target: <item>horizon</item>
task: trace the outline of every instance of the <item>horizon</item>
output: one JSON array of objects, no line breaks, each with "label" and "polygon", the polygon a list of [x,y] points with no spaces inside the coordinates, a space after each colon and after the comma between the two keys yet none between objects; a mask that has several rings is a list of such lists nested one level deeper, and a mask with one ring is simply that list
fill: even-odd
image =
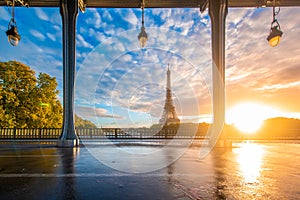
[{"label": "horizon", "polygon": [[[182,122],[211,122],[212,118],[211,86],[211,62],[210,19],[206,10],[202,15],[198,9],[145,9],[145,25],[149,40],[145,49],[141,50],[138,45],[137,37],[141,26],[141,9],[94,9],[88,8],[84,14],[80,13],[78,17],[76,42],[77,46],[77,70],[75,103],[77,115],[94,123],[99,127],[115,125],[120,127],[127,126],[143,127],[155,124],[160,119],[164,104],[166,79],[165,74],[168,62],[170,64],[172,89],[175,107],[178,115]],[[284,33],[280,45],[272,49],[266,40],[272,19],[272,13],[271,8],[234,8],[229,10],[226,22],[226,123],[236,122],[243,116],[251,116],[250,120],[257,124],[263,120],[276,117],[282,117],[300,119],[300,106],[298,102],[300,91],[300,83],[298,79],[300,72],[300,50],[295,39],[300,31],[300,21],[295,19],[300,18],[300,8],[282,8],[280,13],[277,17]],[[1,50],[0,61],[16,60],[29,66],[38,73],[43,72],[55,77],[58,82],[58,90],[62,91],[62,77],[61,21],[58,8],[16,8],[15,15],[21,39],[19,46],[13,47],[8,44],[5,33],[10,16],[6,8],[0,7],[0,14],[0,39],[2,46]],[[61,91],[58,97],[62,103],[62,92]]]},{"label": "horizon", "polygon": [[[263,124],[266,121],[281,119],[284,120],[291,120],[291,121],[295,120],[300,122],[300,119],[298,118],[281,117],[274,117],[270,118],[267,118],[263,120]],[[206,124],[210,125],[213,123],[209,122],[179,122],[181,123],[176,123],[180,125],[183,124],[187,125],[188,124],[195,125]],[[134,128],[132,129],[136,128],[138,129],[141,128],[151,128],[151,126],[160,125],[161,127],[161,124],[157,123],[155,124],[153,124],[149,127],[144,127],[146,126],[142,127],[116,127],[121,129],[124,128]],[[224,126],[234,126],[235,128],[235,124],[233,123],[226,123],[225,121]],[[115,127],[96,127],[99,128],[117,128]],[[252,132],[246,132],[244,133],[250,134],[254,133]],[[260,129],[253,131],[255,132],[259,130]],[[239,130],[242,132],[243,132],[243,130]]]}]

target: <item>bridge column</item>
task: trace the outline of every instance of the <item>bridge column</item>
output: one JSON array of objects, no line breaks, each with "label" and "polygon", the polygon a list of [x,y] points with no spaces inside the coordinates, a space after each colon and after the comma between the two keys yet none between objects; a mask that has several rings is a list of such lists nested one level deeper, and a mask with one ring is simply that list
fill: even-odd
[{"label": "bridge column", "polygon": [[76,58],[76,44],[75,46],[76,38],[76,23],[78,12],[78,0],[60,0],[60,12],[62,19],[62,31],[63,53],[63,127],[62,132],[57,143],[58,146],[63,147],[71,147],[78,146],[79,140],[77,136],[75,131],[74,118],[74,93]]},{"label": "bridge column", "polygon": [[[225,120],[225,28],[226,18],[228,11],[228,4],[227,0],[209,0],[209,13],[211,20],[211,25],[212,29],[211,33],[212,47],[212,58],[213,64],[212,68],[213,88],[213,124],[212,128],[213,130],[210,139],[210,144],[220,147],[227,146],[228,142],[224,132],[223,133],[223,128]],[[221,131],[221,135],[219,134],[219,130]]]}]

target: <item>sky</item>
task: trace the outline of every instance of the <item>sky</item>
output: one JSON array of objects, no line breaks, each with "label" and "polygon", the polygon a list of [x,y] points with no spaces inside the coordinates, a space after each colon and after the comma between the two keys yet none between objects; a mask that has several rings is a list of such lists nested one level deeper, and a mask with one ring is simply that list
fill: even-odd
[{"label": "sky", "polygon": [[[137,39],[141,26],[141,9],[102,9],[88,8],[85,13],[79,13],[77,20],[76,34],[76,77],[75,106],[76,114],[95,123],[99,127],[148,127],[158,122],[162,114],[165,98],[166,76],[167,67],[170,66],[173,98],[177,113],[182,122],[212,122],[212,92],[211,28],[210,19],[207,11],[200,13],[198,9],[145,9],[145,26],[148,37],[147,47],[141,50]],[[300,106],[299,102],[300,92],[300,36],[300,8],[289,8],[283,7],[277,18],[284,33],[280,45],[274,48],[269,46],[266,39],[269,33],[272,20],[272,8],[230,8],[226,20],[226,85],[226,122],[231,123],[242,113],[247,114],[244,105],[258,116],[265,118],[281,116],[285,117],[300,118]],[[60,93],[58,97],[62,102],[62,29],[61,18],[58,8],[16,8],[15,16],[21,40],[18,46],[14,47],[9,44],[5,32],[11,16],[8,7],[0,7],[0,61],[17,60],[29,66],[38,73],[42,72],[56,77]]]}]

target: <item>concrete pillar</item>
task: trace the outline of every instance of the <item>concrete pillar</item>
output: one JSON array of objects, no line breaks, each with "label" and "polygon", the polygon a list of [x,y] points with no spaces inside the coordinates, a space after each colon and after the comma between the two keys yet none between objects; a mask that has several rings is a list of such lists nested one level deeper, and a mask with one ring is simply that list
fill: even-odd
[{"label": "concrete pillar", "polygon": [[75,131],[74,118],[74,93],[76,58],[76,23],[78,12],[78,0],[60,0],[60,11],[62,19],[62,23],[63,57],[63,127],[62,132],[57,143],[58,146],[63,147],[71,147],[78,146],[79,142],[78,138]]},{"label": "concrete pillar", "polygon": [[209,0],[209,13],[211,20],[211,25],[212,29],[211,33],[212,47],[212,55],[213,67],[212,71],[213,83],[213,113],[214,119],[212,128],[213,130],[210,139],[210,144],[218,146],[226,146],[227,139],[223,131],[222,132],[225,120],[225,28],[226,18],[228,11],[228,4],[227,0]]}]

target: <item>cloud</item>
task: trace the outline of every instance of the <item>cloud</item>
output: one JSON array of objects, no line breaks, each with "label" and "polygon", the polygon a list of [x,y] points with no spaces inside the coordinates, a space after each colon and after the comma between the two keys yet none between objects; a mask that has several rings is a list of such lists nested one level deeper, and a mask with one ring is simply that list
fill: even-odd
[{"label": "cloud", "polygon": [[91,9],[87,9],[87,12],[84,14],[91,17],[89,17],[87,18],[85,22],[87,23],[85,24],[91,25],[96,28],[97,28],[97,29],[101,27],[101,21],[102,23],[101,17],[97,10],[98,9],[92,8]]},{"label": "cloud", "polygon": [[43,9],[39,8],[34,8],[36,14],[39,19],[45,21],[49,21],[49,17],[48,16],[44,11]]},{"label": "cloud", "polygon": [[135,26],[137,25],[139,20],[138,19],[136,15],[134,14],[133,10],[129,9],[131,10],[126,10],[126,12],[121,12],[122,14],[123,19],[127,22]]},{"label": "cloud", "polygon": [[[95,39],[95,40],[99,42],[99,43],[104,41],[105,39],[106,41],[106,37],[104,33],[99,31],[95,31],[93,28],[89,28],[88,31],[88,36]],[[85,27],[84,30],[86,30]]]},{"label": "cloud", "polygon": [[[149,41],[149,49],[146,51],[140,51],[136,38],[139,30],[123,32],[109,40],[105,41],[90,54],[85,61],[86,63],[80,69],[79,76],[84,78],[84,82],[76,83],[78,89],[77,98],[80,99],[90,96],[91,102],[97,102],[114,108],[119,107],[123,109],[114,109],[118,115],[126,114],[125,110],[137,113],[147,113],[154,117],[159,118],[163,109],[165,94],[165,75],[167,63],[171,62],[172,68],[174,65],[174,83],[173,87],[174,91],[174,101],[179,107],[180,113],[185,116],[190,115],[199,115],[197,101],[201,99],[201,108],[204,104],[203,101],[207,99],[208,94],[202,87],[207,89],[205,84],[199,83],[199,79],[205,78],[209,82],[210,76],[205,73],[211,65],[203,64],[209,62],[207,52],[203,53],[208,48],[199,48],[199,41],[190,41],[181,33],[167,29],[155,28],[146,28],[153,41]],[[181,78],[176,79],[175,73],[180,74]],[[205,113],[209,112],[205,105]],[[205,76],[201,75],[199,70],[201,70]],[[90,30],[93,35],[95,30]],[[196,86],[198,89],[191,89]],[[188,25],[188,30],[192,25]],[[174,37],[174,41],[169,39]],[[194,25],[194,21],[190,24]],[[80,80],[80,77],[75,80]]]},{"label": "cloud", "polygon": [[[299,8],[282,8],[280,13],[277,17],[284,32],[281,42],[276,48],[271,48],[268,44],[266,38],[269,32],[272,15],[272,8],[258,9],[229,9],[227,20],[226,51],[226,80],[227,96],[229,104],[239,101],[248,100],[254,100],[264,102],[275,102],[283,108],[287,108],[292,103],[295,110],[300,110],[300,107],[293,103],[293,101],[290,97],[283,101],[287,93],[291,94],[298,92],[298,79],[300,71],[299,66],[300,60],[299,56],[300,50],[294,39],[299,33],[300,29],[298,20],[291,20],[298,16],[300,17]],[[284,30],[284,26],[289,27]],[[279,98],[282,103],[279,103]]]},{"label": "cloud", "polygon": [[78,47],[90,48],[90,49],[94,48],[93,45],[87,42],[82,35],[78,34],[77,33],[76,40],[77,38],[77,43]]},{"label": "cloud", "polygon": [[8,23],[11,17],[11,16],[8,12],[5,7],[0,7],[0,11],[1,15],[0,16],[0,20],[7,21],[7,23]]},{"label": "cloud", "polygon": [[85,106],[79,106],[79,105],[75,107],[76,114],[77,114],[82,117],[87,118],[92,118],[96,117],[107,118],[120,119],[123,117],[121,116],[120,116],[112,114],[108,114],[108,111],[106,109],[102,108],[89,107]]},{"label": "cloud", "polygon": [[[264,76],[263,72],[267,72],[269,66],[278,64],[277,61],[281,60],[282,56],[280,55],[281,58],[276,59],[274,64],[273,58],[270,55],[274,53],[279,52],[277,48],[271,49],[268,45],[266,39],[269,30],[269,26],[268,20],[258,20],[261,18],[267,18],[268,14],[265,9],[264,11],[260,10],[253,9],[245,13],[247,13],[242,19],[238,20],[238,25],[233,27],[229,26],[227,29],[227,41],[226,62],[230,67],[234,66],[234,68],[229,71],[232,76],[234,71],[240,76],[242,71],[246,74],[248,72],[249,79],[253,74],[259,75],[259,77]],[[274,72],[281,68],[273,68],[272,70],[273,74]],[[249,40],[249,35],[251,35],[251,40]],[[263,45],[257,45],[259,44],[265,44]],[[292,47],[286,47],[289,49]]]},{"label": "cloud", "polygon": [[295,81],[297,82],[292,82],[284,84],[280,84],[266,85],[260,88],[257,88],[257,90],[275,90],[275,91],[280,89],[284,89],[294,87],[299,87],[300,85],[300,81]]},{"label": "cloud", "polygon": [[56,41],[56,39],[55,35],[48,33],[46,33],[47,37],[53,41]]},{"label": "cloud", "polygon": [[[200,14],[198,9],[145,9],[145,24],[149,39],[145,50],[140,50],[137,36],[140,31],[141,19],[141,9],[95,9],[89,8],[85,14],[78,17],[76,43],[77,41],[77,64],[78,68],[76,82],[76,101],[83,105],[93,105],[97,103],[110,107],[114,107],[114,112],[119,116],[128,116],[127,109],[136,116],[140,113],[147,113],[159,119],[164,102],[165,94],[165,69],[169,62],[172,68],[172,87],[174,94],[174,102],[179,113],[187,119],[191,116],[197,116],[197,104],[201,113],[211,113],[211,99],[210,94],[212,86],[211,73],[212,69],[211,50],[211,38],[210,19],[207,12]],[[226,92],[229,105],[247,99],[256,99],[270,102],[276,99],[276,103],[285,107],[289,104],[296,110],[300,111],[300,105],[287,96],[297,94],[298,90],[300,51],[297,40],[300,30],[300,24],[298,19],[300,15],[299,8],[281,8],[281,12],[277,17],[284,32],[280,45],[275,48],[270,48],[266,40],[269,31],[272,18],[272,8],[231,8],[227,16],[226,25]],[[0,60],[14,59],[19,60],[32,67],[37,71],[42,71],[58,77],[59,89],[62,90],[62,68],[61,19],[58,8],[34,8],[34,12],[28,11],[18,12],[17,22],[22,39],[17,48],[9,47],[5,34],[1,35],[0,41],[3,46],[0,56]],[[6,30],[6,26],[10,18],[5,8],[0,8],[0,22],[5,24],[0,29]],[[98,115],[108,115],[107,120],[112,110],[99,109]],[[27,29],[33,21],[35,29]],[[137,120],[138,117],[130,116]]]},{"label": "cloud", "polygon": [[107,9],[103,9],[101,13],[103,17],[103,20],[108,21],[112,21],[113,19],[111,14]]},{"label": "cloud", "polygon": [[39,31],[31,29],[30,32],[32,35],[40,40],[43,40],[41,41],[45,40],[46,37],[41,33]]}]

